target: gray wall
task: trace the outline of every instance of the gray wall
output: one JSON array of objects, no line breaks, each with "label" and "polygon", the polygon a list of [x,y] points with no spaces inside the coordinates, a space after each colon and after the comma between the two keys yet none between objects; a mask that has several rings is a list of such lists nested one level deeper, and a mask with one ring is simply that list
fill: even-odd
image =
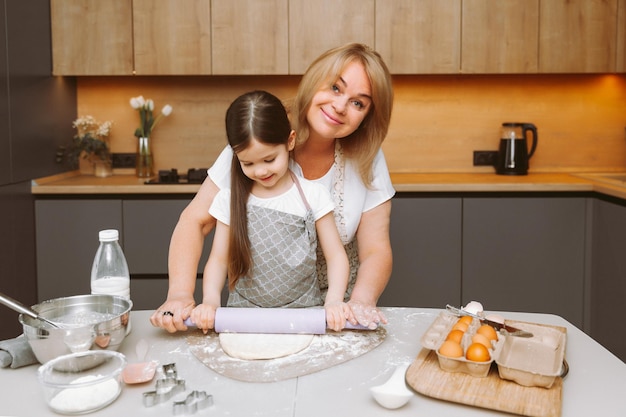
[{"label": "gray wall", "polygon": [[[0,291],[27,304],[34,304],[36,300],[36,268],[34,215],[34,200],[30,193],[30,180],[67,170],[55,162],[55,155],[58,145],[66,143],[74,133],[71,124],[76,116],[76,82],[74,78],[52,77],[49,0],[0,0]],[[17,336],[21,331],[16,312],[0,305],[0,339]]]}]

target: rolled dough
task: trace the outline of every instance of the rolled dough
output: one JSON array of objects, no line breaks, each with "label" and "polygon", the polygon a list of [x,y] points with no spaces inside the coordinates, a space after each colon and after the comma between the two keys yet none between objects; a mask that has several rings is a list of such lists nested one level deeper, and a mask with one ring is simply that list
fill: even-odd
[{"label": "rolled dough", "polygon": [[259,360],[279,358],[297,353],[307,348],[312,342],[315,335],[311,334],[268,334],[246,333],[220,333],[219,338],[220,344],[224,352],[228,355],[234,358],[248,360]]}]

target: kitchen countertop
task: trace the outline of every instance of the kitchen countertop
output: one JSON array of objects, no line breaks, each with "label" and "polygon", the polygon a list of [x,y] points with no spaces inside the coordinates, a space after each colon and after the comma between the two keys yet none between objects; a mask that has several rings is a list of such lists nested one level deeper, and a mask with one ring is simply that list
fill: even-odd
[{"label": "kitchen countertop", "polygon": [[[244,416],[301,417],[326,415],[331,416],[386,416],[392,413],[376,404],[368,389],[387,380],[397,366],[412,363],[421,349],[420,338],[442,309],[418,308],[382,308],[389,320],[386,340],[374,350],[358,358],[316,373],[278,382],[264,383],[239,382],[217,374],[197,360],[190,352],[183,333],[170,334],[149,324],[150,311],[135,311],[131,313],[132,331],[122,344],[120,351],[126,355],[129,363],[136,361],[135,347],[140,338],[148,341],[150,348],[146,360],[157,359],[162,364],[175,362],[179,377],[186,380],[186,394],[192,390],[204,390],[214,396],[214,407],[196,412],[196,416]],[[563,318],[550,314],[497,312],[508,319],[567,327],[567,360],[571,369],[563,382],[562,416],[571,417],[596,415],[623,417],[626,413],[626,403],[622,398],[626,388],[626,365],[603,347]],[[46,406],[36,376],[37,364],[17,369],[0,368],[0,416],[55,416]],[[125,386],[121,395],[114,403],[100,411],[90,414],[97,417],[130,415],[137,416],[163,416],[172,415],[171,401],[146,409],[142,403],[142,392],[154,390],[154,382]],[[510,415],[434,399],[417,394],[403,407],[392,412],[397,416],[501,416]]]},{"label": "kitchen countertop", "polygon": [[[619,198],[626,199],[626,183],[621,184],[615,181],[606,181],[599,174],[567,173],[533,173],[523,176],[496,175],[495,173],[391,173],[391,178],[397,192],[595,192]],[[113,176],[104,178],[80,175],[77,170],[32,181],[31,191],[35,195],[144,194],[195,194],[200,187],[199,184],[146,185],[144,180],[130,174]]]},{"label": "kitchen countertop", "polygon": [[[626,199],[626,182],[607,180],[597,173],[531,173],[527,175],[498,175],[490,173],[391,173],[391,180],[397,192],[564,192],[595,192],[619,198]],[[80,174],[76,171],[69,172],[33,180],[31,187],[32,193],[36,195],[123,194],[196,194],[201,184],[144,184],[145,179],[130,175],[115,175],[104,178]]]}]

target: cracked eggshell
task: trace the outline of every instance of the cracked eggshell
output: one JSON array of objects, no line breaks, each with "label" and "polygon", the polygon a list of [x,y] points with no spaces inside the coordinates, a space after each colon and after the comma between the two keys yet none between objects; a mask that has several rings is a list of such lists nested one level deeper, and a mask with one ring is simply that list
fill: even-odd
[{"label": "cracked eggshell", "polygon": [[471,301],[464,307],[461,309],[467,312],[472,314],[479,315],[483,312],[483,307],[481,303],[476,301]]},{"label": "cracked eggshell", "polygon": [[504,318],[501,316],[497,314],[490,314],[485,317],[487,320],[495,322],[500,324],[504,324]]}]

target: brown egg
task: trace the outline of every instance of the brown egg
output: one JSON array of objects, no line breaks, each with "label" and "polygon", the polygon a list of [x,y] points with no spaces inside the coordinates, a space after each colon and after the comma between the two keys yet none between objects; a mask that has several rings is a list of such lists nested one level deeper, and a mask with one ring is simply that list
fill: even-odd
[{"label": "brown egg", "polygon": [[446,338],[446,340],[450,340],[460,344],[463,337],[464,333],[463,331],[456,329],[450,331]]},{"label": "brown egg", "polygon": [[492,347],[491,342],[487,337],[482,334],[478,333],[476,333],[472,338],[472,342],[474,343],[478,343],[482,344],[489,349],[493,348]]},{"label": "brown egg", "polygon": [[498,339],[497,333],[493,327],[486,324],[479,327],[476,333],[484,335],[488,339],[493,341],[497,341]]},{"label": "brown egg", "polygon": [[481,362],[485,362],[491,359],[489,351],[483,344],[479,343],[472,343],[468,348],[466,354],[466,358],[471,361]]},{"label": "brown egg", "polygon": [[458,322],[462,322],[468,325],[469,327],[472,323],[472,317],[468,316],[461,316],[458,321]]},{"label": "brown egg", "polygon": [[469,327],[466,323],[462,322],[457,322],[452,328],[452,330],[460,330],[463,332],[467,331],[468,327]]},{"label": "brown egg", "polygon": [[449,340],[445,340],[442,344],[438,350],[440,354],[447,357],[456,358],[463,356],[463,349],[459,343]]}]

